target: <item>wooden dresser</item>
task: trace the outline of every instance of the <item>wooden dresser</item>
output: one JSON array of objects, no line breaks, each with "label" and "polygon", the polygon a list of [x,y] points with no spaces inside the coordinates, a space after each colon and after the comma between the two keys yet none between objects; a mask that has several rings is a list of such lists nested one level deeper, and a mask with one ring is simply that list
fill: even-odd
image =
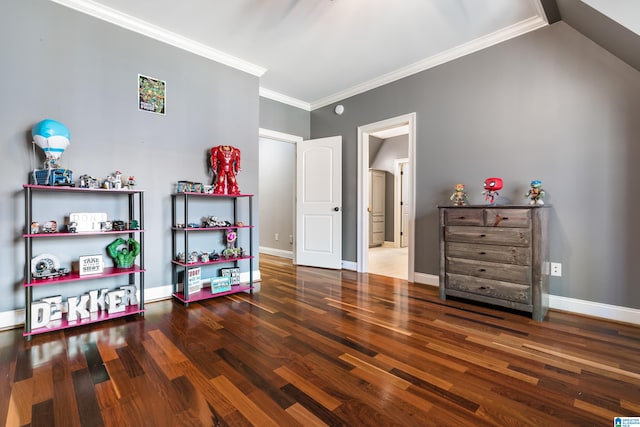
[{"label": "wooden dresser", "polygon": [[548,223],[550,205],[486,206],[439,206],[440,230],[440,275],[439,288],[441,300],[453,296],[530,312],[534,320],[543,321],[548,309]]}]

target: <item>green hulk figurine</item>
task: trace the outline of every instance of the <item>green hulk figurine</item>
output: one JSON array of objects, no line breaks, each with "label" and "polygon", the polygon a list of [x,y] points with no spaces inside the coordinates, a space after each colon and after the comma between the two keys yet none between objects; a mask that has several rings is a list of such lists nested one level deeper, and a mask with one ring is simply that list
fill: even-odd
[{"label": "green hulk figurine", "polygon": [[[132,266],[136,258],[140,252],[140,243],[131,237],[126,241],[122,238],[117,238],[116,240],[107,246],[108,254],[113,258],[117,268],[128,268]],[[125,245],[125,247],[118,249],[121,245]]]}]

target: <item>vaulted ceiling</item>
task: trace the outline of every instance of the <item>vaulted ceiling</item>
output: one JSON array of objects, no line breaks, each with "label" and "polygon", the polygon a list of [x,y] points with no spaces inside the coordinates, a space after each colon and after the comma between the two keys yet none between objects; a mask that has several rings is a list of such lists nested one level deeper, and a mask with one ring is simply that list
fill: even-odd
[{"label": "vaulted ceiling", "polygon": [[[604,17],[626,33],[625,45],[640,27],[640,8],[624,0],[404,0],[400,1],[376,0],[183,0],[51,0],[61,4],[259,76],[261,95],[309,110],[317,108],[465,55],[563,19],[584,33],[599,25],[593,21]],[[599,13],[596,8],[604,9],[611,18]],[[636,9],[637,15],[629,14],[628,8]],[[625,22],[621,25],[615,21],[621,17]],[[598,34],[588,36],[598,38]]]}]

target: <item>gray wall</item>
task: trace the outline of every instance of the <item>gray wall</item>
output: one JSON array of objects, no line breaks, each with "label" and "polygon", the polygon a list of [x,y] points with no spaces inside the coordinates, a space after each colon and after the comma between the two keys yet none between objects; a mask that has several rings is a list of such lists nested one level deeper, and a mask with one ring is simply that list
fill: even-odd
[{"label": "gray wall", "polygon": [[259,105],[260,109],[259,123],[261,128],[284,133],[301,137],[306,140],[310,138],[310,113],[302,109],[284,104],[264,97],[260,97]]},{"label": "gray wall", "polygon": [[[30,130],[35,123],[45,118],[53,118],[65,124],[71,132],[71,144],[60,161],[78,176],[84,173],[103,177],[117,169],[137,178],[138,187],[145,190],[146,214],[145,232],[147,275],[147,288],[171,283],[170,196],[176,181],[184,179],[210,183],[211,179],[207,166],[207,150],[214,145],[229,144],[238,147],[243,155],[243,171],[238,179],[242,193],[256,193],[258,189],[258,167],[259,85],[258,78],[101,21],[46,0],[2,1],[0,8],[0,92],[3,101],[0,105],[0,129],[3,152],[0,161],[5,182],[0,189],[0,228],[0,312],[24,307],[22,284],[24,260],[23,242],[21,236],[24,219],[22,188],[32,167]],[[137,111],[137,78],[138,72],[167,81],[167,115],[163,116]],[[54,250],[65,253],[77,251],[76,243],[63,241]],[[47,295],[69,292],[66,288],[42,290]],[[109,241],[94,241],[95,249],[102,252]],[[43,214],[62,218],[67,212],[56,211]],[[254,251],[258,246],[258,239],[254,239]],[[260,221],[255,211],[254,222]]]},{"label": "gray wall", "polygon": [[[295,165],[295,144],[286,142],[260,138],[259,147],[260,152],[259,165],[259,190],[260,198],[259,209],[261,221],[260,234],[260,246],[266,248],[289,252],[293,251],[293,245],[288,238],[295,235],[294,224],[294,194],[296,174]],[[278,240],[276,240],[275,234],[278,234]]]},{"label": "gray wall", "polygon": [[[260,247],[289,252],[293,251],[293,244],[289,243],[289,235],[295,236],[294,222],[295,184],[295,160],[296,146],[292,143],[261,138],[259,146],[260,165],[259,170],[259,195],[260,193],[259,209],[262,220],[260,232]],[[264,97],[260,97],[260,109],[259,120],[261,128],[301,137],[305,140],[310,139],[310,112],[302,109],[284,104]],[[279,240],[275,240],[276,232],[279,236]]]},{"label": "gray wall", "polygon": [[541,179],[547,194],[547,203],[553,204],[551,260],[563,263],[563,277],[551,279],[551,294],[640,309],[640,288],[636,284],[640,266],[634,257],[640,250],[639,198],[629,193],[640,179],[640,171],[636,165],[640,152],[640,73],[562,22],[558,23],[451,62],[342,101],[346,112],[340,116],[333,114],[333,104],[311,113],[311,136],[316,138],[339,134],[343,136],[343,192],[344,196],[343,259],[356,262],[357,127],[412,112],[417,112],[416,267],[418,273],[438,274],[438,230],[437,205],[446,203],[454,185],[459,182],[465,183],[472,203],[482,203],[482,181],[489,176],[499,176],[505,179],[502,202],[525,203],[524,195],[531,179]]}]

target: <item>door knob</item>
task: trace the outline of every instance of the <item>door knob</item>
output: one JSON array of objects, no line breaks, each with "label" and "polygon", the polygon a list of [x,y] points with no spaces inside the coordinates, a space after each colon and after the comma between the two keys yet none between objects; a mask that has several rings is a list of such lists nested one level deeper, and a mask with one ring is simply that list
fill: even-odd
[{"label": "door knob", "polygon": [[334,209],[333,210],[337,212],[341,210],[340,209],[339,207],[334,207]]}]

